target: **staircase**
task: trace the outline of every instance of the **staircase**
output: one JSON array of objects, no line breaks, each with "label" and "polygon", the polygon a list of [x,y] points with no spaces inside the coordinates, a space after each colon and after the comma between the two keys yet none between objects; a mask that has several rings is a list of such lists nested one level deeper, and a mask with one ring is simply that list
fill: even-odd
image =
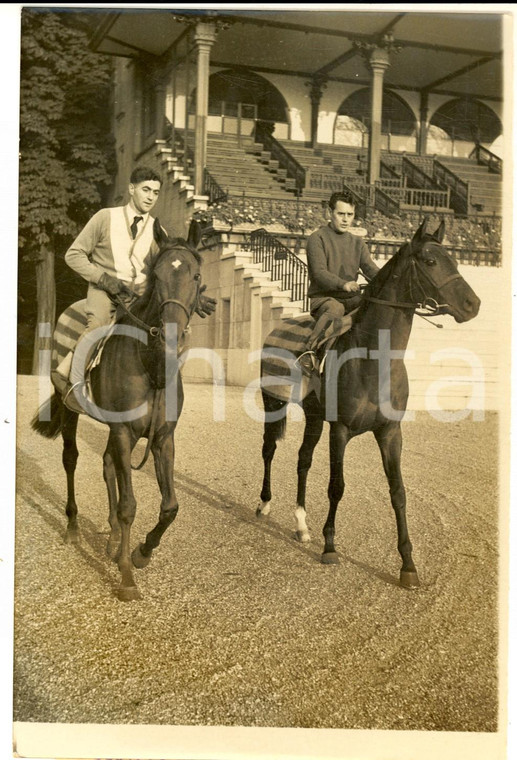
[{"label": "staircase", "polygon": [[502,180],[501,175],[490,172],[488,167],[480,165],[472,159],[439,156],[438,161],[470,187],[468,196],[469,204],[468,213],[481,216],[502,215]]},{"label": "staircase", "polygon": [[308,147],[305,143],[298,143],[290,141],[281,141],[284,147],[306,170],[306,176],[305,187],[302,194],[303,200],[319,202],[328,198],[332,192],[341,191],[343,187],[343,179],[350,177],[354,178],[362,182],[365,173],[366,161],[366,155],[354,147],[326,145],[320,145],[315,148]]},{"label": "staircase", "polygon": [[252,137],[240,138],[230,135],[209,133],[207,141],[207,170],[226,196],[253,196],[281,200],[292,198],[295,192],[295,183],[287,177],[287,172],[279,168],[278,162],[272,161],[270,154],[263,150],[263,146],[254,142]]}]

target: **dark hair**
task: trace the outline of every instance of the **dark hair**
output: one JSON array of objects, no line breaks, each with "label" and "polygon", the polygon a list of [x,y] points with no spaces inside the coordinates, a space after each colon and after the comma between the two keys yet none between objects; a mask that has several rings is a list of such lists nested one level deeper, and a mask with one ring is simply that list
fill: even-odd
[{"label": "dark hair", "polygon": [[328,205],[331,210],[334,210],[339,200],[355,207],[356,203],[354,196],[350,192],[346,191],[342,191],[340,192],[334,192],[331,196],[328,202]]},{"label": "dark hair", "polygon": [[132,172],[130,178],[130,183],[135,185],[145,181],[156,181],[162,183],[162,179],[159,173],[152,168],[147,166],[137,166]]}]

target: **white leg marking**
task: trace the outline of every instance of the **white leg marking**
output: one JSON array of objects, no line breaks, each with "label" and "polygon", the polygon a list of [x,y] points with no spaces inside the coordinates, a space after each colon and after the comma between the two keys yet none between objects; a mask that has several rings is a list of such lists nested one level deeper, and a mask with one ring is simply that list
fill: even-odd
[{"label": "white leg marking", "polygon": [[258,509],[261,515],[265,516],[269,515],[269,514],[271,510],[271,501],[265,502],[260,501]]},{"label": "white leg marking", "polygon": [[306,522],[306,510],[300,506],[296,506],[295,510],[296,532],[298,539],[303,543],[309,542],[311,539],[309,531]]}]

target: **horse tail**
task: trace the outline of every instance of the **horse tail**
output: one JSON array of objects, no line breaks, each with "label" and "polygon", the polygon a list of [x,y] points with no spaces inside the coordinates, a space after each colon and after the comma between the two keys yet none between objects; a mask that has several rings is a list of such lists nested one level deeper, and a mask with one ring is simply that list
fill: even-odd
[{"label": "horse tail", "polygon": [[262,394],[264,409],[266,414],[264,426],[264,438],[274,442],[285,438],[287,420],[286,415],[288,402],[276,398],[270,395],[262,389]]},{"label": "horse tail", "polygon": [[40,435],[48,439],[56,439],[62,430],[63,424],[63,406],[60,395],[54,392],[50,398],[40,406],[38,411],[31,420],[31,428]]}]

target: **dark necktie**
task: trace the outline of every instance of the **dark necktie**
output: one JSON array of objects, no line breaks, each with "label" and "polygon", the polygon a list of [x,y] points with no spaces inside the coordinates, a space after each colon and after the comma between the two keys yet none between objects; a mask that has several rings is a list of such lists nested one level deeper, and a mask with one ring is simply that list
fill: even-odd
[{"label": "dark necktie", "polygon": [[137,228],[138,222],[143,220],[143,216],[135,216],[133,222],[130,227],[133,239],[135,239],[137,234]]}]

